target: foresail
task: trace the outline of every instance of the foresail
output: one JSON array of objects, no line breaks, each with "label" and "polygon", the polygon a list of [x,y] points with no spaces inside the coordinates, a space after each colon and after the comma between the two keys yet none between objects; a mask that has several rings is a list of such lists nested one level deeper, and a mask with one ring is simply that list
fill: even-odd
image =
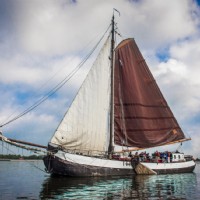
[{"label": "foresail", "polygon": [[110,52],[110,38],[108,38],[87,76],[78,93],[55,133],[51,140],[51,143],[57,144],[62,146],[63,148],[68,149],[76,150],[80,152],[90,151],[91,154],[97,154],[97,152],[107,151],[108,146],[107,142],[109,133],[109,124],[110,90],[110,62],[109,58]]},{"label": "foresail", "polygon": [[115,50],[115,73],[114,94],[115,92],[114,101],[114,127],[115,131],[114,140],[115,144],[122,146],[145,148],[157,146],[179,140],[184,139],[185,137],[180,127],[166,102],[157,85],[146,63],[133,39],[128,39],[121,42]]}]

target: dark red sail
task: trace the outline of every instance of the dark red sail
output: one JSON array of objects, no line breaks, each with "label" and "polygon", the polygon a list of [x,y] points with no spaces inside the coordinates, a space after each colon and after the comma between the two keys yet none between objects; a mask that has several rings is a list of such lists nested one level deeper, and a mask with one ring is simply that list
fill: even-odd
[{"label": "dark red sail", "polygon": [[171,142],[186,138],[185,137],[181,129],[157,85],[148,67],[135,42],[134,39],[126,39],[119,44],[115,50],[115,62],[114,85],[114,140],[115,144],[119,145],[145,148],[157,146]]}]

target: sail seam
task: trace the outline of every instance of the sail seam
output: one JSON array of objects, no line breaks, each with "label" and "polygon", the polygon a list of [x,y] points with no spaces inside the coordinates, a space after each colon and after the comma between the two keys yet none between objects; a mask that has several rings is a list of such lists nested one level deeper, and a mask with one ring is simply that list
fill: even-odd
[{"label": "sail seam", "polygon": [[[171,126],[170,128],[166,128],[152,129],[126,129],[127,132],[131,132],[136,131],[134,132],[141,131],[158,131],[167,130],[178,129],[182,129],[179,127],[174,127],[172,128]],[[118,128],[119,129],[115,129],[119,131],[123,131],[123,130]]]},{"label": "sail seam", "polygon": [[[169,106],[165,105],[148,105],[137,103],[123,103],[123,106],[137,106],[148,107],[163,108],[169,108]],[[117,103],[116,102],[115,106],[121,106],[121,104]]]},{"label": "sail seam", "polygon": [[[124,119],[142,119],[151,120],[155,120],[159,119],[161,120],[164,119],[162,120],[167,119],[174,119],[174,117],[149,117],[135,116],[131,116],[129,117],[124,117]],[[119,116],[115,116],[115,118],[120,119],[122,118]]]}]

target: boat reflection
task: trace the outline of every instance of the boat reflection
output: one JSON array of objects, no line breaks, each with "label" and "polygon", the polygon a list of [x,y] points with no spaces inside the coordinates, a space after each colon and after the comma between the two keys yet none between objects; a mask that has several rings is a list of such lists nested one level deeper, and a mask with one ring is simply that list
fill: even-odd
[{"label": "boat reflection", "polygon": [[175,174],[171,175],[147,176],[136,176],[133,181],[132,184],[132,197],[136,199],[194,199],[196,198],[191,198],[195,193],[195,189],[194,185],[197,185],[196,173],[189,173],[187,174]]},{"label": "boat reflection", "polygon": [[50,177],[45,180],[42,187],[40,194],[40,199],[194,199],[195,189],[194,185],[197,185],[196,174],[194,173],[187,174],[181,174],[152,176],[144,176],[140,175],[131,177],[106,177],[79,178],[59,177]]}]

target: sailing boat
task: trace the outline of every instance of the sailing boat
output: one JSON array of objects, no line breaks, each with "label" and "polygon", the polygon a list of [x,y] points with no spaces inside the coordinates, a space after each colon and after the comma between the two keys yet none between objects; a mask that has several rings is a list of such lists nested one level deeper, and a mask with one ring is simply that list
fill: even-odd
[{"label": "sailing boat", "polygon": [[[147,162],[126,157],[119,157],[126,151],[135,151],[143,149],[175,143],[180,143],[191,139],[186,138],[157,85],[134,39],[124,39],[115,49],[115,23],[113,14],[112,21],[112,27],[111,34],[106,41],[93,65],[66,114],[65,115],[48,145],[48,153],[44,158],[44,162],[46,169],[49,173],[70,176],[97,176],[142,174],[181,173],[192,172],[195,167],[195,163],[191,157],[186,159],[182,153],[172,153],[172,158],[170,162],[162,162],[160,163],[151,161]],[[121,147],[123,151],[117,151],[117,147]]]},{"label": "sailing boat", "polygon": [[[142,157],[136,153],[133,157],[126,156],[127,152],[132,152],[144,149],[177,143],[181,143],[191,139],[186,138],[162,94],[143,57],[134,39],[129,38],[121,41],[115,49],[115,30],[114,13],[111,24],[111,32],[71,105],[56,130],[47,147],[45,146],[8,138],[4,136],[0,133],[0,140],[15,146],[33,151],[45,152],[44,163],[46,167],[46,171],[50,173],[68,176],[100,176],[117,175],[150,174],[183,173],[194,171],[195,163],[192,156],[184,156],[184,153],[174,152],[170,152],[170,159],[160,160],[158,155],[149,159]],[[24,115],[44,101],[46,97],[36,103],[24,112],[11,120],[0,126],[0,128]],[[42,150],[34,147],[47,149],[47,152]],[[23,146],[28,145],[33,147]]]}]

